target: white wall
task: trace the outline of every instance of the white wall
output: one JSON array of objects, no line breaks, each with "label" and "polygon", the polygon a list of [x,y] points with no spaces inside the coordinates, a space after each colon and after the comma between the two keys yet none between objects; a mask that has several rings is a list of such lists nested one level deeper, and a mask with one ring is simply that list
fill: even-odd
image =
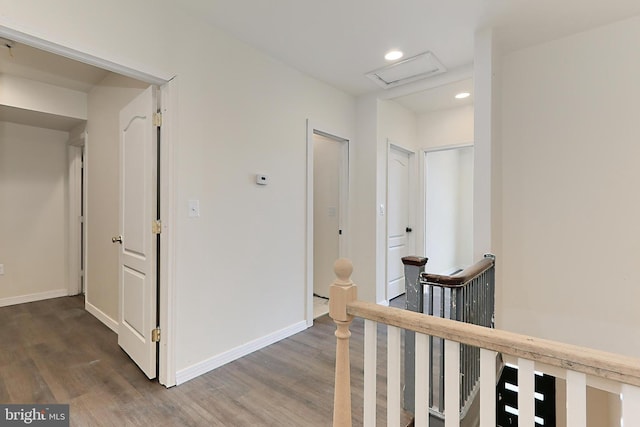
[{"label": "white wall", "polygon": [[379,136],[384,142],[389,141],[406,149],[416,151],[418,148],[417,125],[417,118],[416,114],[393,100],[380,100],[378,114],[378,128]]},{"label": "white wall", "polygon": [[87,116],[87,96],[85,93],[14,76],[4,75],[0,75],[0,104],[12,107],[79,119],[86,120]]},{"label": "white wall", "polygon": [[145,89],[149,85],[115,74],[110,74],[88,93],[88,111],[86,159],[87,169],[86,175],[88,192],[87,197],[87,264],[85,273],[86,281],[86,304],[93,313],[97,310],[106,317],[101,319],[111,326],[118,323],[119,298],[118,265],[119,246],[112,243],[111,237],[119,234],[119,111]]},{"label": "white wall", "polygon": [[[439,210],[439,218],[432,218],[438,223],[450,219],[452,230],[460,230],[446,235],[442,229],[428,231],[424,229],[421,233],[419,241],[420,255],[430,257],[426,269],[431,272],[448,273],[455,268],[463,267],[474,262],[473,255],[468,253],[469,245],[473,245],[473,224],[468,223],[469,218],[473,218],[473,194],[469,194],[469,188],[465,186],[460,187],[456,184],[447,194],[460,196],[450,200],[461,207],[455,211],[465,215],[456,218],[450,218],[451,212]],[[465,105],[460,107],[427,112],[417,115],[417,136],[418,144],[422,151],[433,151],[455,146],[474,144],[474,105]],[[446,158],[453,156],[449,160],[456,169],[442,171],[446,177],[451,179],[455,177],[457,182],[473,183],[473,177],[462,178],[461,174],[473,173],[473,160],[470,161],[471,169],[467,166],[459,168],[460,160],[459,156],[450,154],[442,154]],[[429,193],[429,184],[425,183],[423,188],[427,198]],[[425,162],[423,166],[425,170],[425,176],[434,173],[429,171]],[[426,211],[425,215],[429,215],[427,201],[425,200]],[[428,241],[430,233],[432,241]],[[452,210],[455,205],[449,205]],[[439,234],[433,235],[433,231]],[[434,241],[439,243],[433,245]]]},{"label": "white wall", "polygon": [[640,340],[635,339],[640,322],[638,264],[640,257],[640,202],[636,196],[640,176],[639,159],[640,76],[640,16],[604,27],[508,54],[502,62],[502,181],[496,190],[502,193],[502,248],[497,264],[502,270],[502,301],[498,307],[498,326],[514,331],[640,357]]},{"label": "white wall", "polygon": [[460,147],[460,148],[431,151],[426,153],[425,164],[425,212],[426,220],[424,253],[420,253],[429,258],[426,271],[438,274],[449,274],[458,269],[463,269],[474,263],[473,254],[473,147]]},{"label": "white wall", "polygon": [[0,306],[58,296],[66,295],[68,290],[67,273],[67,147],[68,133],[4,122],[0,122],[0,237],[0,263],[4,264],[5,274],[0,276]]},{"label": "white wall", "polygon": [[[180,80],[180,138],[178,150],[178,243],[177,258],[178,294],[178,367],[182,368],[283,328],[298,325],[305,319],[305,282],[306,118],[325,125],[340,135],[354,135],[354,98],[306,76],[208,27],[195,25],[190,20],[183,22],[197,32],[193,36],[205,36],[202,42],[182,43],[178,73]],[[201,218],[187,218],[188,199],[200,199]],[[264,173],[270,176],[270,185],[261,188],[255,184],[254,173]],[[202,340],[202,336],[212,336],[211,327],[215,329],[215,339]],[[217,56],[228,58],[222,63]]]},{"label": "white wall", "polygon": [[384,256],[384,246],[380,247],[378,243],[378,235],[380,227],[384,227],[384,221],[385,217],[381,217],[378,212],[379,204],[377,191],[379,183],[378,115],[379,101],[376,96],[363,96],[358,99],[356,104],[357,110],[356,122],[357,130],[357,139],[351,148],[352,157],[351,161],[353,182],[353,190],[350,194],[351,212],[350,217],[352,234],[350,241],[350,254],[354,267],[352,279],[358,286],[358,299],[376,303],[385,299],[384,273],[384,263],[376,263],[376,259],[385,260],[377,257]]},{"label": "white wall", "polygon": [[461,107],[434,111],[417,115],[417,138],[420,149],[431,149],[463,144],[473,143],[474,139],[474,109],[473,105],[467,105]]},{"label": "white wall", "polygon": [[[264,55],[208,25],[200,16],[191,16],[178,4],[168,2],[150,9],[147,4],[116,0],[106,3],[80,2],[65,0],[52,4],[35,1],[0,0],[0,24],[44,36],[53,41],[119,63],[146,71],[178,76],[179,83],[175,161],[176,185],[176,244],[175,277],[176,281],[177,371],[211,360],[236,347],[288,327],[304,324],[306,293],[305,277],[306,119],[310,118],[344,135],[355,135],[355,103],[352,97],[315,80]],[[190,199],[200,199],[201,217],[188,218],[187,204]],[[254,176],[258,172],[270,175],[270,185],[258,189]]]}]

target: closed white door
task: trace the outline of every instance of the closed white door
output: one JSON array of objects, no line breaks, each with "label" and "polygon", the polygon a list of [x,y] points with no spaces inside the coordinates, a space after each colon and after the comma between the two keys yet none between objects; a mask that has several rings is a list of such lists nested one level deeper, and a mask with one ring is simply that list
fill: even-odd
[{"label": "closed white door", "polygon": [[157,216],[157,129],[154,125],[153,115],[157,107],[155,87],[150,87],[124,108],[120,113],[120,240],[121,246],[119,272],[119,282],[120,313],[118,333],[118,343],[149,378],[156,378],[156,362],[157,346],[151,336],[157,324],[157,288],[156,273],[157,235],[153,233],[152,225]]},{"label": "closed white door", "polygon": [[410,153],[392,146],[389,152],[388,168],[387,223],[388,242],[387,259],[387,300],[392,299],[404,293],[405,287],[404,267],[400,258],[413,254],[413,241],[411,233],[409,188],[410,178]]}]

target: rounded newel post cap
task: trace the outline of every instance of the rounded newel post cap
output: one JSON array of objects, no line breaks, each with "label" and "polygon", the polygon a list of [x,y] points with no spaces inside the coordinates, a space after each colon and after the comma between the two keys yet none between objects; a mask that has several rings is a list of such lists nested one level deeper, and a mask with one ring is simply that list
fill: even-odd
[{"label": "rounded newel post cap", "polygon": [[337,282],[341,283],[348,284],[352,283],[350,278],[353,271],[353,267],[352,263],[349,259],[345,258],[340,258],[334,262],[334,271],[337,278]]},{"label": "rounded newel post cap", "polygon": [[407,256],[402,258],[401,259],[404,265],[408,265],[422,267],[427,264],[428,258],[424,257],[412,256]]}]

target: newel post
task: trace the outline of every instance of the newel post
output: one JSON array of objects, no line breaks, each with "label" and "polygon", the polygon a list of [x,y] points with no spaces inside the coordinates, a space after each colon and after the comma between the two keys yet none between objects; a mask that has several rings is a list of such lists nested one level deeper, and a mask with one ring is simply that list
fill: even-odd
[{"label": "newel post", "polygon": [[353,269],[351,261],[341,257],[334,264],[334,271],[336,275],[336,280],[329,288],[329,314],[337,326],[335,334],[336,338],[336,358],[333,427],[348,427],[352,426],[351,405],[349,339],[351,335],[349,327],[354,317],[347,314],[347,304],[357,299],[357,288],[350,279]]},{"label": "newel post", "polygon": [[[428,260],[426,257],[408,256],[402,258],[405,276],[406,302],[405,309],[420,313],[424,313],[424,290],[420,280],[420,276],[425,270],[425,266]],[[411,331],[405,331],[405,350],[404,354],[405,362],[404,368],[405,372],[405,382],[403,408],[411,412],[415,412],[415,333]]]}]

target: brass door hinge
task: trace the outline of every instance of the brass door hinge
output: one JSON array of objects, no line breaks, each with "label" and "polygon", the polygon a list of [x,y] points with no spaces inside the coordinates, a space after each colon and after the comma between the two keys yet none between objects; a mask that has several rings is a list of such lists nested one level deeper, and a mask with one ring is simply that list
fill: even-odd
[{"label": "brass door hinge", "polygon": [[162,225],[161,220],[153,220],[152,223],[152,233],[155,234],[161,234]]},{"label": "brass door hinge", "polygon": [[158,112],[157,113],[153,113],[153,125],[159,127],[163,126],[162,125],[162,113]]},{"label": "brass door hinge", "polygon": [[152,342],[160,342],[161,336],[161,332],[160,328],[156,328],[152,330]]}]

